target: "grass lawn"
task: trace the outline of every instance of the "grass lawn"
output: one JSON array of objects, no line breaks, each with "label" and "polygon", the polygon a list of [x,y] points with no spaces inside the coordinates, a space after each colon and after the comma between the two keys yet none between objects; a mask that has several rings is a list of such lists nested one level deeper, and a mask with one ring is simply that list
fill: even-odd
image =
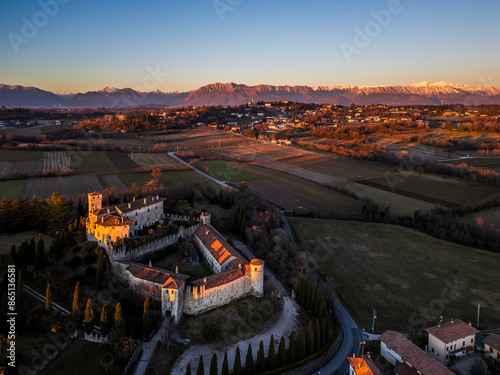
[{"label": "grass lawn", "polygon": [[2,150],[0,153],[0,162],[12,162],[21,161],[40,160],[43,156],[43,152],[39,151],[18,151],[6,150]]},{"label": "grass lawn", "polygon": [[200,170],[220,180],[230,181],[231,180],[242,180],[256,177],[251,174],[240,169],[241,166],[240,163],[233,162],[211,161],[205,161],[203,162],[195,163],[195,167]]},{"label": "grass lawn", "polygon": [[177,265],[178,267],[179,273],[185,274],[191,276],[189,280],[196,280],[208,276],[212,275],[213,273],[201,255],[200,258],[200,265],[193,265],[188,261],[183,262],[183,255],[181,251],[176,250],[170,253],[163,258],[157,261],[153,262],[152,266],[172,271],[175,271]]},{"label": "grass lawn", "polygon": [[345,304],[360,328],[371,329],[373,308],[377,311],[376,332],[381,333],[388,329],[407,332],[413,329],[419,330],[436,324],[442,315],[444,320],[457,319],[476,322],[477,302],[481,302],[481,330],[500,327],[500,254],[479,250],[440,240],[413,230],[393,225],[316,219],[289,218],[305,252],[304,261],[318,267],[320,275]]},{"label": "grass lawn", "polygon": [[77,153],[69,153],[71,160],[71,167],[75,175],[90,174],[96,175],[101,174],[116,174],[121,172],[112,162],[108,157],[105,152],[98,151],[96,152],[90,152],[87,154],[81,156]]},{"label": "grass lawn", "polygon": [[87,375],[89,374],[96,375],[100,374],[121,375],[124,368],[113,364],[107,371],[101,364],[101,360],[106,353],[111,353],[107,346],[100,345],[82,340],[76,340],[59,354],[44,370],[39,373],[42,375],[64,375],[68,374],[77,375]]},{"label": "grass lawn", "polygon": [[[160,180],[169,184],[198,182],[209,181],[205,177],[194,171],[190,170],[184,171],[174,171],[162,172],[162,175],[160,176]],[[115,173],[119,178],[126,186],[130,187],[134,183],[138,186],[144,185],[151,181],[153,178],[150,173]]]},{"label": "grass lawn", "polygon": [[[29,333],[20,333],[17,338],[16,343],[16,363],[32,368],[33,355],[33,351],[38,352],[42,352],[44,348],[47,344],[53,344],[53,343],[47,333],[35,333],[37,334]],[[6,345],[5,342],[2,346],[2,353],[5,353]]]},{"label": "grass lawn", "polygon": [[[34,231],[27,231],[25,232],[17,233],[12,235],[2,234],[0,236],[0,253],[10,253],[11,244],[14,242],[16,244],[16,248],[18,251],[20,245],[23,240],[27,242],[31,241],[31,237],[35,237],[35,243],[38,243],[38,239],[39,233]],[[53,239],[45,234],[44,239],[45,252],[48,252]]]},{"label": "grass lawn", "polygon": [[[282,300],[270,296],[270,291],[266,291],[265,296],[261,298],[249,296],[220,307],[197,316],[185,316],[182,325],[179,330],[180,337],[191,340],[189,345],[221,343],[225,345],[231,345],[252,337],[267,327],[271,326],[279,319],[282,308]],[[207,326],[211,326],[212,330],[211,334],[207,340],[206,327],[205,329],[205,338],[202,329]]]},{"label": "grass lawn", "polygon": [[27,184],[27,179],[19,180],[0,181],[0,199],[6,198],[9,199],[20,199],[25,193],[26,188]]}]

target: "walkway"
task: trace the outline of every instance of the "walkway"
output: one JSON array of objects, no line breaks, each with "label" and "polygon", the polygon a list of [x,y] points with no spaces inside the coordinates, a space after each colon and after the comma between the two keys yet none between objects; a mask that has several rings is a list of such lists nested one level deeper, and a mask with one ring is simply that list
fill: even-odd
[{"label": "walkway", "polygon": [[157,343],[161,338],[162,333],[163,329],[163,325],[168,321],[164,318],[159,328],[155,334],[150,340],[146,342],[146,341],[141,344],[142,353],[141,357],[138,361],[134,375],[144,375],[149,363],[153,356],[155,347]]}]

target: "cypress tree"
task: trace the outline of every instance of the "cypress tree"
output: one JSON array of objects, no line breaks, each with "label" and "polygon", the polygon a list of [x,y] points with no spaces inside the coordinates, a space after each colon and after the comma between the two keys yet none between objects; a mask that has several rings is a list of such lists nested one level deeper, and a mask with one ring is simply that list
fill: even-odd
[{"label": "cypress tree", "polygon": [[17,284],[16,303],[17,306],[22,306],[23,302],[23,284],[22,273],[20,270],[18,274]]},{"label": "cypress tree", "polygon": [[118,302],[116,306],[116,308],[114,318],[115,329],[124,329],[124,325],[125,323],[123,315],[122,307],[120,302]]},{"label": "cypress tree", "polygon": [[308,279],[307,294],[307,303],[306,308],[308,311],[312,311],[312,306],[314,294],[314,289],[313,284],[311,279]]},{"label": "cypress tree", "polygon": [[249,343],[246,357],[245,366],[245,374],[250,375],[254,373],[254,371],[253,366],[254,366],[252,349],[251,344],[252,343]]},{"label": "cypress tree", "polygon": [[45,308],[46,312],[49,312],[51,310],[52,306],[52,301],[50,287],[50,283],[47,283],[46,293],[45,302]]},{"label": "cypress tree", "polygon": [[10,255],[14,264],[16,264],[16,246],[14,242],[11,244]]},{"label": "cypress tree", "polygon": [[92,302],[90,298],[89,298],[86,305],[84,323],[84,328],[86,333],[89,334],[91,333],[94,327],[94,319],[95,315],[93,310],[92,307]]},{"label": "cypress tree", "polygon": [[306,356],[306,341],[304,329],[302,327],[300,334],[299,344],[298,349],[298,359],[301,360],[305,358]]},{"label": "cypress tree", "polygon": [[216,353],[214,353],[212,359],[211,358],[210,369],[209,374],[212,375],[218,375],[218,368],[217,357]]},{"label": "cypress tree", "polygon": [[263,341],[261,340],[259,344],[259,349],[257,355],[256,369],[258,373],[262,373],[265,372],[266,368],[265,359],[265,355]]},{"label": "cypress tree", "polygon": [[79,308],[79,295],[80,285],[80,281],[78,280],[75,286],[72,308],[72,316],[74,321],[78,323],[80,321]]},{"label": "cypress tree", "polygon": [[26,248],[26,263],[29,265],[35,265],[36,263],[36,247],[34,237],[31,237],[31,239],[29,243]]},{"label": "cypress tree", "polygon": [[278,367],[281,368],[285,366],[287,358],[286,351],[285,337],[283,336],[282,335],[280,342],[278,350]]},{"label": "cypress tree", "polygon": [[227,352],[225,352],[223,362],[222,364],[221,375],[229,375],[229,370],[228,361]]},{"label": "cypress tree", "polygon": [[317,291],[315,300],[314,311],[314,316],[317,317],[319,316],[321,301],[322,293],[321,289],[318,284],[315,291]]},{"label": "cypress tree", "polygon": [[204,370],[204,366],[203,355],[200,355],[199,362],[198,361],[198,366],[197,370],[196,375],[203,375],[205,374]]},{"label": "cypress tree", "polygon": [[312,323],[310,320],[307,333],[306,350],[307,356],[311,355],[314,351],[314,342],[315,344],[314,335],[314,328]]},{"label": "cypress tree", "polygon": [[327,314],[326,301],[324,295],[322,295],[319,309],[318,316],[319,317],[321,318],[326,316]]},{"label": "cypress tree", "polygon": [[320,340],[321,346],[322,346],[326,345],[327,337],[326,327],[325,318],[323,318],[325,317],[321,318],[320,328],[321,332],[321,342]]},{"label": "cypress tree", "polygon": [[290,335],[289,342],[288,355],[288,359],[290,364],[295,362],[296,360],[296,356],[295,341],[294,332],[292,331]]},{"label": "cypress tree", "polygon": [[108,306],[106,303],[102,308],[100,318],[100,324],[101,334],[104,336],[108,335],[110,328],[110,324],[108,316]]},{"label": "cypress tree", "polygon": [[150,301],[149,297],[145,300],[144,304],[143,315],[143,333],[145,337],[148,337],[151,333],[153,327],[152,326],[152,322],[150,312]]},{"label": "cypress tree", "polygon": [[185,375],[191,375],[191,367],[189,363],[188,364],[186,370]]},{"label": "cypress tree", "polygon": [[37,244],[36,257],[36,263],[39,268],[43,268],[45,265],[45,254],[44,239],[42,234],[39,234],[38,245]]},{"label": "cypress tree", "polygon": [[318,351],[321,346],[321,342],[320,325],[319,320],[317,317],[315,322],[314,341],[314,350],[317,351]]},{"label": "cypress tree", "polygon": [[240,349],[238,345],[237,347],[234,360],[233,371],[233,375],[241,375],[242,372],[241,359]]},{"label": "cypress tree", "polygon": [[274,335],[271,335],[269,344],[268,355],[268,366],[269,370],[273,370],[275,368],[276,364],[275,352]]}]

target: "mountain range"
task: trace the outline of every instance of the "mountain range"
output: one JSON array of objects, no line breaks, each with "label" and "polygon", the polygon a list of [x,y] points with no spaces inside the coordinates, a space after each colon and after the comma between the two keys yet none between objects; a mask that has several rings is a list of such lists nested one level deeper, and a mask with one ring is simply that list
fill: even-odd
[{"label": "mountain range", "polygon": [[252,100],[266,102],[283,100],[348,105],[352,104],[365,105],[375,104],[396,105],[425,105],[458,104],[474,105],[485,104],[500,104],[500,88],[486,87],[475,87],[445,82],[428,83],[424,82],[407,86],[320,86],[316,87],[304,86],[283,86],[263,85],[251,86],[233,83],[220,83],[210,84],[193,91],[168,93],[159,91],[143,92],[127,88],[122,89],[106,87],[98,91],[72,94],[57,94],[34,87],[0,84],[0,106],[13,107],[50,107],[54,106],[71,107],[123,107],[145,105],[176,106],[227,105],[237,105],[246,103]]}]

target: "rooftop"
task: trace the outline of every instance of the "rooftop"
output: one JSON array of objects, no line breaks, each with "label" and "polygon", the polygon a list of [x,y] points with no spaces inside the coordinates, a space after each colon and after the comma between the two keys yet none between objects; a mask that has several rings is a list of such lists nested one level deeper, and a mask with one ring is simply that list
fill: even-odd
[{"label": "rooftop", "polygon": [[97,224],[104,226],[128,226],[133,224],[134,223],[117,215],[113,214],[107,214],[100,219],[102,220],[97,221]]},{"label": "rooftop", "polygon": [[483,339],[483,343],[488,345],[494,349],[498,351],[500,351],[500,335],[496,334],[489,334],[488,336]]},{"label": "rooftop", "polygon": [[217,287],[233,281],[239,278],[244,276],[247,267],[243,267],[243,269],[239,268],[231,270],[221,273],[217,274],[201,279],[194,281],[190,284],[196,287],[204,286],[206,291],[208,289]]},{"label": "rooftop", "polygon": [[238,267],[238,264],[248,264],[244,257],[235,250],[230,244],[220,237],[206,225],[203,224],[196,230],[195,234],[206,247],[211,254],[217,262],[221,265],[233,257],[237,258],[239,260],[237,262],[231,261],[230,266],[234,268]]},{"label": "rooftop", "polygon": [[454,341],[459,340],[479,332],[477,329],[467,324],[458,318],[457,320],[453,320],[434,327],[427,328],[426,331],[444,343],[449,343]]},{"label": "rooftop", "polygon": [[452,372],[439,362],[398,332],[392,331],[387,331],[380,336],[381,342],[384,342],[387,347],[397,353],[405,361],[409,363],[409,364],[423,375],[454,375],[454,373]]},{"label": "rooftop", "polygon": [[[117,261],[123,264],[128,265],[126,269],[136,278],[152,282],[158,284],[162,285],[164,287],[170,288],[172,287],[177,288],[182,285],[190,277],[187,275],[181,274],[155,267],[143,265],[143,264],[131,261]],[[164,284],[168,282],[165,286]]]},{"label": "rooftop", "polygon": [[362,358],[358,357],[349,357],[347,358],[351,367],[352,367],[357,375],[382,375],[381,371],[380,371],[371,358],[367,356],[363,356]]}]

